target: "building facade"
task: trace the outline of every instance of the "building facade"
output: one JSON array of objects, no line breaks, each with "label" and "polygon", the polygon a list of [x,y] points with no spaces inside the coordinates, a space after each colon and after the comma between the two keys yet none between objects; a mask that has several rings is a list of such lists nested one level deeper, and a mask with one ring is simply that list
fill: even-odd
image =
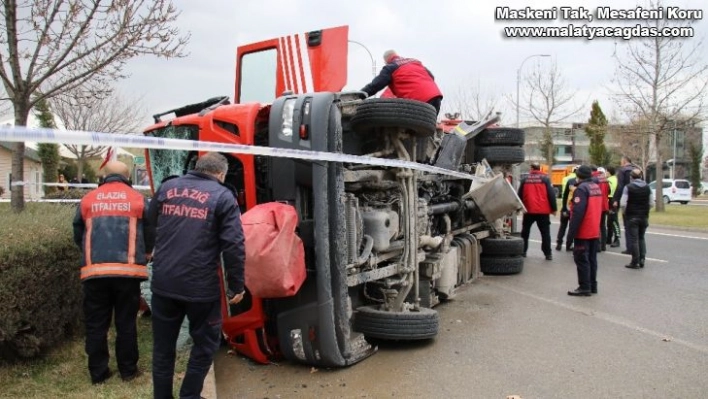
[{"label": "building facade", "polygon": [[[25,183],[24,190],[24,197],[28,200],[36,200],[42,198],[44,194],[42,186],[43,178],[43,172],[41,160],[36,151],[26,147],[24,161],[24,179]],[[11,194],[10,190],[13,142],[0,142],[0,185],[3,189],[3,193],[0,197],[2,199],[9,199]]]}]

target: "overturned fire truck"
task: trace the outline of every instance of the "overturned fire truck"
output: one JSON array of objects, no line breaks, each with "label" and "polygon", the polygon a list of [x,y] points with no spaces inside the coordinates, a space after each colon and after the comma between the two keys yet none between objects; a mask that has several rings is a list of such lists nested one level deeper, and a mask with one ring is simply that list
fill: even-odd
[{"label": "overturned fire truck", "polygon": [[[522,240],[511,235],[502,220],[524,208],[502,172],[523,161],[523,131],[488,127],[498,121],[498,114],[480,122],[446,121],[439,125],[433,108],[427,104],[403,99],[366,99],[362,92],[342,92],[346,79],[348,28],[344,26],[273,39],[238,48],[234,104],[222,96],[155,115],[155,124],[144,130],[148,136],[261,146],[276,149],[299,149],[397,159],[432,165],[472,175],[469,179],[415,170],[338,162],[320,162],[241,153],[225,154],[230,163],[227,182],[236,188],[239,205],[245,214],[259,204],[278,202],[291,205],[298,213],[297,236],[302,240],[306,278],[293,296],[267,299],[250,293],[242,303],[229,307],[223,300],[224,336],[229,346],[261,364],[281,358],[319,367],[339,367],[355,364],[376,351],[376,340],[418,340],[435,338],[440,322],[435,306],[454,297],[457,289],[484,274],[513,274],[523,271]],[[153,149],[145,151],[153,189],[167,176],[182,174],[191,169],[200,153],[196,151]]]}]

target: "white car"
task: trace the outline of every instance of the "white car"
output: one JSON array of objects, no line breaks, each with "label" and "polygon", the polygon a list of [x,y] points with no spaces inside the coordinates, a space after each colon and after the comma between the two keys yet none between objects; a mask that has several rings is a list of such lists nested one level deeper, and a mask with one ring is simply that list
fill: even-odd
[{"label": "white car", "polygon": [[[690,203],[692,196],[691,184],[688,180],[678,179],[675,180],[667,179],[662,180],[663,186],[663,191],[662,195],[663,201],[666,205],[672,202],[679,202],[684,205]],[[656,192],[656,181],[652,181],[649,185],[655,198],[658,200]]]}]

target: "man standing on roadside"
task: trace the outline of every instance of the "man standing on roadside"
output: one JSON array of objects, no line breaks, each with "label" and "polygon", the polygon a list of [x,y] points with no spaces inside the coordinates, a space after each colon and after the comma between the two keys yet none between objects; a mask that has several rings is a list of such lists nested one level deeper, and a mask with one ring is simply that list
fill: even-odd
[{"label": "man standing on roadside", "polygon": [[[610,207],[608,201],[603,201],[602,206],[602,211],[600,223],[600,239],[599,252],[606,251],[607,227],[606,228],[607,221],[607,217]],[[608,197],[610,192],[610,187],[605,175],[605,168],[592,166],[593,171],[592,176],[593,180],[601,189],[604,199]]]},{"label": "man standing on roadside", "polygon": [[[630,174],[632,170],[637,169],[641,170],[638,166],[634,165],[629,157],[624,154],[621,159],[621,166],[617,174],[618,184],[613,199],[613,207],[618,211],[621,197],[625,186],[630,183]],[[621,253],[627,254],[631,253],[628,240],[625,237],[625,243],[626,249]],[[625,235],[628,228],[627,219],[624,214],[622,216],[623,226],[625,230]]]},{"label": "man standing on roadside", "polygon": [[620,243],[621,231],[619,224],[617,209],[612,206],[613,198],[616,191],[618,182],[617,179],[615,167],[608,165],[607,170],[608,175],[607,180],[610,187],[610,192],[608,200],[609,207],[607,225],[607,236],[606,245],[610,245],[612,247],[619,247]]},{"label": "man standing on roadside", "polygon": [[153,373],[154,399],[172,398],[176,344],[181,325],[186,315],[189,322],[190,335],[194,343],[180,391],[180,398],[200,398],[205,378],[212,364],[214,355],[220,344],[222,323],[219,274],[218,269],[222,262],[226,273],[227,299],[231,305],[242,301],[245,292],[244,282],[245,245],[238,204],[232,191],[223,184],[228,168],[228,161],[222,154],[210,152],[203,155],[196,162],[195,169],[182,176],[164,181],[156,193],[150,205],[149,218],[157,227],[152,281],[153,357]]},{"label": "man standing on roadside", "polygon": [[147,221],[148,202],[144,196],[132,188],[129,181],[129,168],[122,162],[113,161],[105,165],[106,178],[104,184],[84,196],[78,209],[73,223],[74,240],[83,252],[81,274],[84,295],[83,300],[86,334],[85,349],[88,356],[88,366],[92,384],[102,383],[113,375],[108,365],[109,357],[107,335],[113,316],[115,320],[116,335],[115,348],[118,369],[124,382],[132,380],[142,374],[137,366],[139,358],[136,321],[140,303],[140,282],[148,278],[147,266],[154,242],[154,228]]},{"label": "man standing on roadside", "polygon": [[645,233],[648,226],[649,211],[654,205],[655,200],[650,188],[642,178],[642,171],[639,169],[633,169],[630,174],[630,183],[624,187],[620,202],[620,205],[627,218],[628,229],[626,231],[626,236],[632,257],[631,262],[624,267],[633,269],[644,268],[646,254]]},{"label": "man standing on roadside", "polygon": [[586,165],[581,165],[577,171],[578,185],[574,192],[572,203],[571,217],[568,235],[573,238],[574,242],[573,254],[577,269],[579,287],[572,291],[568,291],[568,295],[575,296],[589,296],[598,292],[597,279],[597,256],[600,233],[600,219],[603,207],[602,203],[605,199],[600,188],[592,179],[592,169]]},{"label": "man standing on roadside", "polygon": [[[576,185],[576,172],[578,168],[577,166],[573,168],[572,173],[562,179],[561,194],[561,211],[560,224],[557,236],[557,241],[556,250],[559,251],[561,250],[566,233],[568,224],[570,217],[570,209],[571,207],[569,203],[572,199],[573,195],[572,194]],[[566,239],[566,251],[572,251],[573,244],[572,239]]]},{"label": "man standing on roadside", "polygon": [[536,223],[541,234],[542,242],[542,250],[547,260],[552,260],[550,229],[550,214],[556,215],[557,211],[557,205],[553,188],[547,175],[541,172],[539,163],[534,162],[531,165],[530,173],[526,178],[521,180],[518,193],[527,211],[523,216],[522,223],[522,236],[524,243],[524,256],[526,256],[530,231],[533,224]]}]

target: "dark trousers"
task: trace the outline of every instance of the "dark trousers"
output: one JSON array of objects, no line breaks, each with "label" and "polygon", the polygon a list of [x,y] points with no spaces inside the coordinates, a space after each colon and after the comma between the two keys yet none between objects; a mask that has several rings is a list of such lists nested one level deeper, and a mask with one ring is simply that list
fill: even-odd
[{"label": "dark trousers", "polygon": [[597,283],[596,278],[598,265],[597,262],[597,256],[598,240],[596,239],[589,240],[585,239],[575,239],[573,254],[577,269],[579,290],[597,290]]},{"label": "dark trousers", "polygon": [[189,331],[193,344],[184,379],[180,391],[180,398],[196,399],[200,398],[205,378],[213,361],[214,356],[220,345],[222,320],[219,300],[207,303],[182,301],[158,295],[153,293],[152,302],[153,340],[153,382],[155,399],[173,398],[172,392],[173,383],[177,340],[185,315],[189,321]]},{"label": "dark trousers", "polygon": [[[564,215],[561,211],[560,224],[557,236],[557,242],[560,246],[563,244],[570,218],[569,214]],[[572,238],[568,237],[566,247],[570,248],[573,244]]]},{"label": "dark trousers", "polygon": [[608,213],[607,230],[607,234],[606,243],[609,244],[615,241],[619,241],[621,237],[621,232],[618,215],[617,211],[611,211]]},{"label": "dark trousers", "polygon": [[600,241],[600,246],[599,246],[602,251],[606,250],[607,230],[607,226],[608,212],[602,212],[600,220],[600,230],[601,234]]},{"label": "dark trousers", "polygon": [[427,103],[433,106],[436,110],[436,115],[438,115],[440,111],[441,107],[441,102],[443,98],[442,96],[437,96],[427,101]]},{"label": "dark trousers", "polygon": [[83,282],[83,308],[85,319],[85,329],[86,333],[85,350],[88,357],[88,366],[91,379],[94,383],[104,380],[108,375],[109,354],[107,336],[111,323],[112,316],[114,316],[116,332],[115,350],[118,369],[122,377],[128,377],[134,375],[137,371],[137,363],[139,357],[137,339],[137,316],[140,300],[140,280],[133,278],[110,278],[106,277],[87,280]]},{"label": "dark trousers", "polygon": [[626,237],[629,249],[632,255],[632,259],[631,263],[634,265],[643,265],[646,257],[646,252],[645,233],[648,226],[648,218],[644,217],[630,217],[627,222],[628,228],[626,231]]},{"label": "dark trousers", "polygon": [[625,248],[628,253],[630,251],[629,242],[627,235],[628,230],[629,228],[628,224],[628,220],[625,213],[622,213],[622,225],[625,231]]},{"label": "dark trousers", "polygon": [[540,232],[542,240],[542,251],[547,256],[552,255],[551,248],[550,225],[550,216],[546,214],[524,214],[522,222],[522,230],[521,234],[524,242],[524,255],[527,251],[528,247],[528,242],[532,225],[536,223]]}]

